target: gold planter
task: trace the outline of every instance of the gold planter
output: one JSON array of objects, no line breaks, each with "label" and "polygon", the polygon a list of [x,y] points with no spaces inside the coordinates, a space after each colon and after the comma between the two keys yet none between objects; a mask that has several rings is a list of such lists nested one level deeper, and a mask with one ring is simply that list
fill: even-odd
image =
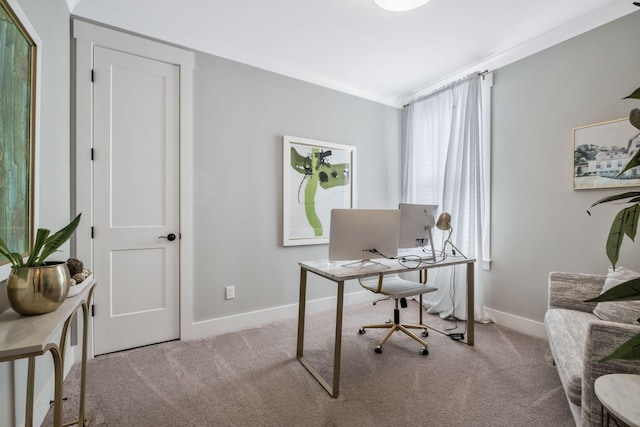
[{"label": "gold planter", "polygon": [[13,267],[7,281],[7,295],[12,308],[17,312],[23,315],[35,315],[47,313],[56,310],[66,298],[69,291],[70,281],[70,274],[66,262],[51,262],[37,267]]}]

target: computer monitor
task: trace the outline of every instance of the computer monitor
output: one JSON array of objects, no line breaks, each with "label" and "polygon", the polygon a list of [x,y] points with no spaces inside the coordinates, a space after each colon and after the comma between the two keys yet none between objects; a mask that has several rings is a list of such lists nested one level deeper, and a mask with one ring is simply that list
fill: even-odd
[{"label": "computer monitor", "polygon": [[435,252],[433,242],[431,230],[435,227],[435,215],[438,205],[415,204],[399,203],[399,209],[401,214],[399,244],[399,248],[431,248],[431,255],[435,256]]},{"label": "computer monitor", "polygon": [[[396,209],[332,209],[331,214],[329,245],[329,261],[352,260],[368,260],[378,258],[397,256],[400,225],[400,211]],[[374,249],[377,253],[372,252]]]}]

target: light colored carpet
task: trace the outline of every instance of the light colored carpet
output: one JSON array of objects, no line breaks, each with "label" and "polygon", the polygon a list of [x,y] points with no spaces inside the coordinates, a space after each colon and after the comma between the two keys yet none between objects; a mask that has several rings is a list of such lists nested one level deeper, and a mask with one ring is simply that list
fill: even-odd
[{"label": "light colored carpet", "polygon": [[[98,357],[88,362],[87,397],[86,413],[92,417],[92,426],[498,426],[574,426],[573,421],[546,342],[491,324],[476,324],[475,346],[471,347],[432,331],[427,339],[430,355],[419,355],[420,344],[397,332],[385,345],[383,355],[372,351],[385,332],[371,329],[363,336],[356,332],[362,324],[383,322],[392,316],[393,302],[386,301],[373,306],[369,303],[346,307],[344,314],[341,390],[339,399],[332,399],[295,358],[297,319],[282,321],[259,328],[193,341],[175,341]],[[331,373],[334,321],[334,313],[326,312],[307,317],[305,354],[327,378]],[[65,421],[72,420],[77,407],[79,368],[75,366],[65,383]],[[417,322],[418,304],[410,301],[408,308],[402,310],[402,321]],[[427,324],[446,323],[434,316],[426,316]],[[52,425],[50,412],[43,425]]]}]

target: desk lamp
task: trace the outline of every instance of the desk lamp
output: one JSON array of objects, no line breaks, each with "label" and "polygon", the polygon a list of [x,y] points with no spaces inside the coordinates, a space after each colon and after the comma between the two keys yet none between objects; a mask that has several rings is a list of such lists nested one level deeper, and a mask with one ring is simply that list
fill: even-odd
[{"label": "desk lamp", "polygon": [[462,256],[466,259],[467,257],[455,246],[451,240],[451,236],[453,231],[451,224],[451,216],[449,213],[443,212],[439,217],[436,223],[437,228],[443,231],[448,231],[448,235],[444,242],[442,247],[441,256],[445,256],[446,245],[448,244],[452,247],[452,251],[453,255],[456,255],[456,251]]}]

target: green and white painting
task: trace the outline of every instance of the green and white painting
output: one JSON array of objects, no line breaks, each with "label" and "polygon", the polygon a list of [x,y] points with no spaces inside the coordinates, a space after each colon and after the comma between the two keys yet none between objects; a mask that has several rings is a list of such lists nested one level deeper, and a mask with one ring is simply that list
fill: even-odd
[{"label": "green and white painting", "polygon": [[32,168],[34,107],[33,103],[35,56],[35,44],[6,1],[0,0],[0,236],[11,250],[21,254],[28,252],[30,243],[32,215]]},{"label": "green and white painting", "polygon": [[283,137],[283,246],[318,244],[328,243],[331,210],[335,208],[353,208],[355,191],[354,178],[356,148],[351,146],[288,136]]}]

